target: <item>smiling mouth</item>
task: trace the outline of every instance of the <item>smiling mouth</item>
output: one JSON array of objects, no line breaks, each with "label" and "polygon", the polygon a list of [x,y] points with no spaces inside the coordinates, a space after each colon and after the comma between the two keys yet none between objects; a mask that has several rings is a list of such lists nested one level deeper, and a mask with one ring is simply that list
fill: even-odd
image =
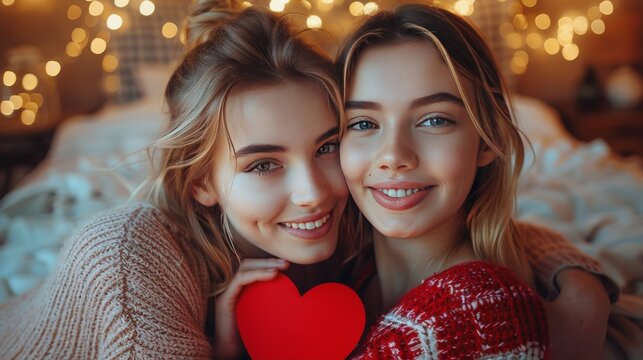
[{"label": "smiling mouth", "polygon": [[289,228],[304,230],[314,230],[321,227],[328,221],[330,217],[330,213],[322,217],[313,221],[303,222],[287,222],[281,223],[285,226]]}]

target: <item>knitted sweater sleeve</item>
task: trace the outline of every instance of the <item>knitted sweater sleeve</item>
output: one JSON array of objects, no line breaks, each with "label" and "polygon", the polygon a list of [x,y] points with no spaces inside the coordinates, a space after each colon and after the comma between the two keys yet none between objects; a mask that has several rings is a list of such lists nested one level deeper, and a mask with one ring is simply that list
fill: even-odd
[{"label": "knitted sweater sleeve", "polygon": [[518,240],[523,246],[539,287],[543,296],[548,299],[554,299],[559,295],[560,289],[556,282],[556,276],[563,270],[569,268],[578,268],[595,275],[600,278],[605,289],[611,301],[615,302],[618,297],[619,291],[617,286],[604,272],[599,262],[590,256],[582,252],[568,241],[559,233],[541,226],[522,222],[518,222],[516,227]]},{"label": "knitted sweater sleeve", "polygon": [[114,211],[95,219],[78,231],[63,249],[56,270],[41,286],[17,301],[13,301],[0,309],[0,358],[28,359],[33,358],[135,359],[203,359],[211,357],[211,347],[205,334],[206,298],[203,290],[204,274],[196,272],[195,259],[181,247],[168,228],[167,220],[161,212],[148,206],[138,206],[129,209]]},{"label": "knitted sweater sleeve", "polygon": [[521,282],[506,268],[481,262],[473,262],[455,266],[431,277],[403,297],[397,305],[374,324],[354,359],[452,359],[495,358],[549,359],[549,351],[546,315],[538,297],[529,286]]}]

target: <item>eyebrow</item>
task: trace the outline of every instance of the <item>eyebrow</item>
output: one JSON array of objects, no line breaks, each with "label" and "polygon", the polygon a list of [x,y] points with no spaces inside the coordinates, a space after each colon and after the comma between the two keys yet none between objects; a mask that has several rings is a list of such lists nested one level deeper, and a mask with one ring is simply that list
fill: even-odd
[{"label": "eyebrow", "polygon": [[[449,93],[445,92],[440,92],[413,100],[410,107],[417,107],[431,104],[441,102],[452,102],[464,106],[463,100],[459,97]],[[381,106],[379,103],[367,101],[348,101],[345,105],[345,110],[354,109],[377,110],[381,110]]]},{"label": "eyebrow", "polygon": [[[288,150],[288,148],[284,146],[277,145],[263,144],[251,144],[240,149],[235,152],[235,157],[240,157],[258,153],[273,153],[284,152]],[[317,143],[324,141],[326,139],[338,134],[338,127],[333,127],[319,136],[316,140]]]}]

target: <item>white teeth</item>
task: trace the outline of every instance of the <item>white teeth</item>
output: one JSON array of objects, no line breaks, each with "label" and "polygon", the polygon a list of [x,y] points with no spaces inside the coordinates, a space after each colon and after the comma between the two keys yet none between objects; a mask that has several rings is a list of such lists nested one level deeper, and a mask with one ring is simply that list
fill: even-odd
[{"label": "white teeth", "polygon": [[385,194],[390,197],[397,198],[399,198],[411,195],[421,190],[420,188],[417,188],[413,189],[377,189],[381,192]]},{"label": "white teeth", "polygon": [[286,226],[290,228],[300,229],[305,230],[313,230],[320,227],[327,222],[327,221],[330,217],[330,214],[328,214],[323,217],[314,221],[303,223],[282,223]]}]

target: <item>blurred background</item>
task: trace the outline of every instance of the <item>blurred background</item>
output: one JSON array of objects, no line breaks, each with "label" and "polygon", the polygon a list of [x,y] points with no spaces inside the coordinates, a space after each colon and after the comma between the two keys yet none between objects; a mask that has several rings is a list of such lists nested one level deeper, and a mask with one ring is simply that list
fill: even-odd
[{"label": "blurred background", "polygon": [[[46,155],[55,131],[66,121],[79,115],[96,113],[107,106],[135,102],[145,95],[145,86],[162,89],[163,83],[144,84],[145,72],[155,71],[150,65],[168,64],[179,56],[182,44],[181,26],[189,8],[190,0],[0,0],[0,75],[2,79],[0,126],[0,196],[16,186]],[[444,0],[436,2],[468,17],[478,25],[490,43],[515,93],[539,99],[558,110],[565,128],[576,138],[586,141],[602,137],[616,153],[624,156],[643,155],[642,82],[642,34],[643,0]],[[316,29],[308,34],[333,54],[344,35],[362,18],[395,3],[388,0],[365,2],[341,0],[257,0],[243,2],[244,6],[262,6],[279,13],[288,13],[299,26]]]}]

